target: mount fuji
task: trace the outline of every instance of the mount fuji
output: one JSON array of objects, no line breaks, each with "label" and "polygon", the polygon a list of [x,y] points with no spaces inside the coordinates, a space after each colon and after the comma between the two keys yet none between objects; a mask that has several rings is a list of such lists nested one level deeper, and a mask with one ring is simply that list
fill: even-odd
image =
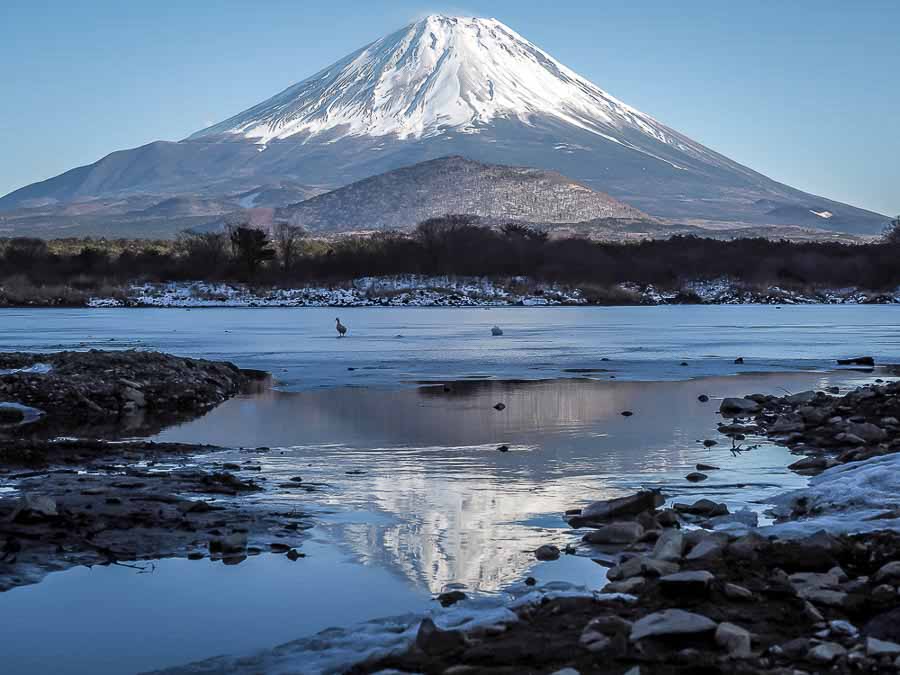
[{"label": "mount fuji", "polygon": [[[860,234],[880,232],[887,217],[800,191],[775,181],[709,149],[601,90],[496,19],[430,16],[378,40],[256,106],[177,142],[158,141],[138,148],[113,153],[94,163],[25,187],[0,198],[0,210],[66,207],[91,200],[183,196],[224,199],[289,183],[308,187],[312,195],[420,162],[453,155],[484,163],[533,167],[556,172],[659,218],[710,225],[793,225]],[[257,206],[242,199],[241,208]]]}]

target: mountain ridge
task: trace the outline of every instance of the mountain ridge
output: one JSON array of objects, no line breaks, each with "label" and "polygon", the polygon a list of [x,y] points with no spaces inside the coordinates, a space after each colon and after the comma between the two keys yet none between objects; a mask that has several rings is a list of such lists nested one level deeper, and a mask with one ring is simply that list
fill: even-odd
[{"label": "mountain ridge", "polygon": [[259,104],[177,142],[160,141],[111,154],[93,164],[23,188],[0,198],[0,209],[14,209],[36,204],[52,205],[97,197],[157,193],[168,197],[183,193],[214,198],[285,180],[330,189],[420,162],[456,154],[486,164],[525,166],[554,171],[658,218],[726,224],[799,225],[853,233],[877,233],[888,217],[807,193],[777,182],[706,147],[606,93],[497,20],[432,15],[369,44]]}]

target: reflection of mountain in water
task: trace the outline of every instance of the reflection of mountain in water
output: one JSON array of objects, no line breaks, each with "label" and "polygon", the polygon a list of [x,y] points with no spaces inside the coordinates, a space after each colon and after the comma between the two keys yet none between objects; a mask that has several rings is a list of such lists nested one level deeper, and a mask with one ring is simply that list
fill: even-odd
[{"label": "reflection of mountain in water", "polygon": [[[342,388],[296,393],[276,393],[229,402],[203,419],[163,434],[162,439],[242,445],[297,446],[285,455],[262,456],[271,484],[296,473],[334,486],[320,498],[350,515],[322,524],[363,561],[392,569],[434,593],[451,583],[492,591],[524,575],[534,562],[532,551],[543,543],[568,541],[560,513],[588,501],[616,496],[645,485],[665,484],[680,492],[742,502],[765,495],[753,490],[715,489],[716,483],[759,482],[786,481],[784,449],[763,449],[735,458],[723,447],[708,451],[695,441],[712,436],[718,419],[716,403],[699,404],[697,395],[730,396],[756,391],[778,392],[780,386],[797,391],[821,385],[818,374],[752,376],[666,383],[602,382],[583,380],[524,382],[471,381],[401,390]],[[724,469],[698,487],[683,479],[698,461],[718,463]],[[512,447],[508,454],[496,451],[501,442]],[[503,412],[492,408],[497,401],[506,403]],[[366,471],[363,475],[346,475],[347,470]],[[634,417],[622,417],[623,410],[634,410]]]}]

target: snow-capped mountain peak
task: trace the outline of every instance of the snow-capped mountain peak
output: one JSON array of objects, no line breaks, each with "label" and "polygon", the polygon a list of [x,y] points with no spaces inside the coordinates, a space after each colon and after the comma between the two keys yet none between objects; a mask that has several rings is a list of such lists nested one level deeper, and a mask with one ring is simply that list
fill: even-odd
[{"label": "snow-capped mountain peak", "polygon": [[472,133],[497,118],[513,118],[526,123],[535,116],[549,117],[610,138],[618,128],[630,127],[667,144],[691,143],[655,120],[613,97],[574,72],[496,19],[430,15],[365,47],[342,60],[260,104],[221,123],[194,134],[193,138],[224,134],[237,135],[263,143],[298,135],[316,135],[328,132],[341,136],[397,136],[403,139],[429,137],[448,129]]}]

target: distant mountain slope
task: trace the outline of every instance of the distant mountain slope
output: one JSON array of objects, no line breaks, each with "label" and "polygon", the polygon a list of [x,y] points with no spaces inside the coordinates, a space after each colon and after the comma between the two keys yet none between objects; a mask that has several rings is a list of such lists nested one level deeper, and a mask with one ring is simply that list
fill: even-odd
[{"label": "distant mountain slope", "polygon": [[378,40],[265,101],[177,143],[158,142],[112,154],[95,163],[20,189],[0,199],[0,210],[65,203],[88,198],[152,193],[211,197],[250,192],[262,185],[284,181],[333,188],[419,162],[455,154],[484,163],[534,167],[559,173],[657,217],[714,223],[810,225],[837,231],[875,234],[888,222],[885,216],[800,191],[775,181],[708,148],[610,95],[495,19],[430,16]]},{"label": "distant mountain slope", "polygon": [[654,221],[650,216],[603,193],[596,192],[557,173],[529,168],[483,164],[459,157],[447,157],[428,161],[375,176],[277,211],[275,219],[285,219],[317,232],[337,232],[410,228],[427,218],[449,214],[471,214],[487,219],[524,221],[550,224],[582,222],[597,219],[620,219],[630,221]]}]

